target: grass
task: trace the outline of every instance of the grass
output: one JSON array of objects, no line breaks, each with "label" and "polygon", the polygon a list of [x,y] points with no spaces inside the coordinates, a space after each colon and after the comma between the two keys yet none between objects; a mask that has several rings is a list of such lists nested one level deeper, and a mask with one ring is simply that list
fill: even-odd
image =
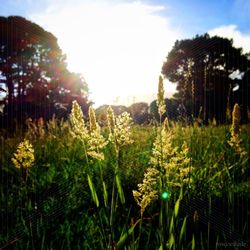
[{"label": "grass", "polygon": [[[27,181],[23,181],[20,169],[16,169],[11,160],[18,144],[24,139],[21,132],[13,137],[7,137],[2,133],[0,139],[2,151],[0,155],[1,165],[1,177],[0,192],[1,212],[0,247],[4,249],[10,246],[16,249],[198,249],[219,249],[219,243],[246,243],[250,236],[247,222],[249,218],[248,204],[250,191],[249,176],[250,125],[241,126],[241,133],[242,145],[248,154],[245,158],[241,159],[234,150],[227,142],[230,137],[230,126],[208,126],[204,127],[192,126],[183,126],[177,123],[170,126],[173,134],[173,146],[180,148],[185,140],[189,149],[189,156],[191,160],[193,183],[181,187],[172,187],[170,198],[165,201],[160,199],[160,193],[158,199],[148,205],[141,217],[140,208],[135,201],[132,191],[138,189],[137,185],[143,181],[144,173],[149,166],[157,130],[154,126],[135,126],[131,127],[133,143],[120,148],[119,155],[115,153],[113,145],[109,143],[104,149],[105,160],[100,162],[89,158],[87,162],[83,147],[79,140],[73,139],[70,133],[70,127],[68,122],[61,122],[54,119],[47,126],[44,134],[30,130],[27,136],[35,149],[35,162],[28,174]],[[103,128],[104,138],[108,138],[108,130]]]}]

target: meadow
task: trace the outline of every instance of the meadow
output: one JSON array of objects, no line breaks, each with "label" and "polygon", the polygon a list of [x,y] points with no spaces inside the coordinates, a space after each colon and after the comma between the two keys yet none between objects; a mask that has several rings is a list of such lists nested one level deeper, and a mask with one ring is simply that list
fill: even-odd
[{"label": "meadow", "polygon": [[[236,106],[232,116],[232,124],[217,126],[215,120],[206,126],[197,123],[173,122],[167,120],[149,125],[140,126],[135,125],[127,113],[115,117],[111,109],[107,109],[107,124],[101,128],[96,120],[94,110],[90,107],[88,120],[84,118],[78,104],[74,102],[71,114],[68,120],[59,120],[54,117],[48,123],[41,119],[34,121],[29,120],[25,131],[20,130],[11,136],[1,130],[1,179],[0,190],[1,214],[0,249],[168,249],[220,249],[230,245],[237,249],[247,248],[250,236],[249,223],[250,173],[249,164],[250,140],[250,125],[240,125],[240,115]],[[159,115],[163,115],[166,107],[158,100]]]}]

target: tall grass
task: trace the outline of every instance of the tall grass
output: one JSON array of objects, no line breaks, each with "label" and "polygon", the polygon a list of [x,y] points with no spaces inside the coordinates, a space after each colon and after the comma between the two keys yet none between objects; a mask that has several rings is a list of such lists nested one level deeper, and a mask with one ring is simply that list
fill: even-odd
[{"label": "tall grass", "polygon": [[[12,137],[1,136],[1,177],[0,192],[1,212],[0,247],[4,249],[10,246],[18,249],[219,249],[219,243],[233,242],[246,244],[250,237],[247,222],[249,215],[248,211],[241,208],[249,206],[250,192],[249,177],[250,125],[241,126],[238,135],[237,147],[229,143],[233,135],[231,126],[218,126],[214,124],[204,127],[196,125],[188,126],[178,123],[161,123],[155,126],[131,126],[129,116],[114,117],[109,109],[109,127],[100,128],[91,110],[89,114],[91,118],[78,126],[72,118],[66,121],[53,119],[47,123],[41,121],[29,121],[28,130],[25,134],[21,133]],[[34,149],[34,159],[24,183],[22,173],[11,160],[18,146],[24,139],[28,139]],[[133,190],[139,192],[137,201],[133,198]],[[242,156],[238,150],[238,145],[247,153]],[[164,112],[163,106],[160,111]]]},{"label": "tall grass", "polygon": [[[167,231],[164,241],[167,248],[178,249],[191,249],[195,243],[195,249],[207,249],[208,243],[213,247],[215,235],[219,237],[217,242],[228,242],[231,236],[228,232],[228,227],[234,230],[245,240],[250,237],[247,227],[247,212],[243,208],[241,214],[236,213],[240,206],[247,206],[250,191],[248,183],[249,169],[249,160],[242,160],[227,143],[230,137],[230,126],[212,127],[181,127],[177,125],[170,127],[173,131],[173,145],[180,147],[185,140],[190,148],[191,165],[194,169],[192,186],[183,190],[182,198],[179,193],[179,188],[171,191],[170,199],[166,201],[158,200],[154,202],[146,209],[142,219],[140,215],[140,210],[133,198],[132,191],[137,189],[137,184],[142,182],[144,174],[150,161],[153,144],[156,133],[155,128],[132,126],[132,136],[134,143],[122,149],[119,156],[119,174],[120,182],[114,182],[114,167],[117,161],[114,156],[112,145],[107,146],[104,151],[105,159],[101,164],[103,171],[103,177],[106,187],[106,193],[101,182],[99,163],[93,163],[91,176],[94,187],[100,203],[98,209],[93,201],[87,178],[87,164],[83,151],[81,143],[74,140],[67,133],[67,125],[55,120],[53,129],[47,126],[44,138],[29,138],[34,147],[35,157],[34,166],[30,169],[27,180],[26,185],[22,185],[22,176],[20,170],[15,168],[11,160],[18,144],[22,141],[23,137],[8,138],[2,142],[3,148],[1,155],[1,217],[2,221],[1,236],[1,247],[11,244],[17,249],[31,248],[52,249],[62,248],[97,249],[113,248],[128,249],[155,249],[161,246],[163,240],[159,221],[162,203],[168,204],[164,224]],[[114,197],[115,207],[113,211],[113,229],[110,228],[110,209],[112,198],[113,183],[120,185],[126,201],[122,204],[118,191]],[[242,126],[241,137],[246,151],[250,153],[249,126]],[[216,227],[213,221],[209,220],[209,216],[219,220],[217,214],[231,220],[230,224],[221,225]],[[195,223],[193,219],[196,210],[198,219]],[[112,245],[109,236],[112,232]],[[210,238],[208,241],[208,230],[210,230]]]}]

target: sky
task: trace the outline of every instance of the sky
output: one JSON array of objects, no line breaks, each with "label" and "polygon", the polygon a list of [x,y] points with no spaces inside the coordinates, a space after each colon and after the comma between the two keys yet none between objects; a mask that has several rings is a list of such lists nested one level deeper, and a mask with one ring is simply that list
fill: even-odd
[{"label": "sky", "polygon": [[[153,0],[130,1],[126,0],[0,0],[0,16],[20,15],[36,23],[55,35],[58,39],[58,43],[62,50],[67,56],[68,70],[82,74],[88,84],[90,92],[90,99],[94,102],[96,107],[105,104],[116,104],[129,105],[134,102],[144,101],[149,102],[156,98],[158,81],[162,66],[168,53],[176,40],[191,38],[198,34],[208,33],[212,35],[218,35],[229,38],[233,38],[235,47],[242,47],[244,52],[250,52],[250,0]],[[166,80],[164,84],[166,97],[170,97],[175,91],[175,85]]]}]

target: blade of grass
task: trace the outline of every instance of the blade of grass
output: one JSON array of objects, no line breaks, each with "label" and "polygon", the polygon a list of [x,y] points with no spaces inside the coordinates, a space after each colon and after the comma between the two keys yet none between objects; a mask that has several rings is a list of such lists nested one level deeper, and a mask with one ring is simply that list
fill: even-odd
[{"label": "blade of grass", "polygon": [[180,234],[179,241],[179,245],[181,243],[183,236],[186,231],[186,225],[187,215],[184,219],[181,229]]},{"label": "blade of grass", "polygon": [[123,190],[120,179],[119,175],[117,173],[116,178],[116,183],[117,187],[120,200],[122,204],[125,204],[125,198]]},{"label": "blade of grass", "polygon": [[126,240],[128,237],[129,236],[133,233],[135,228],[137,225],[141,220],[142,219],[138,219],[132,227],[130,227],[130,229],[121,235],[119,240],[116,246],[117,246],[117,249],[121,249],[121,248],[124,244]]},{"label": "blade of grass", "polygon": [[99,202],[97,194],[91,178],[88,174],[87,179],[88,177],[88,182],[91,192],[92,198],[98,208],[99,206]]},{"label": "blade of grass", "polygon": [[106,208],[108,205],[108,195],[106,185],[104,181],[103,181],[102,185],[103,183],[103,188],[104,202]]}]

